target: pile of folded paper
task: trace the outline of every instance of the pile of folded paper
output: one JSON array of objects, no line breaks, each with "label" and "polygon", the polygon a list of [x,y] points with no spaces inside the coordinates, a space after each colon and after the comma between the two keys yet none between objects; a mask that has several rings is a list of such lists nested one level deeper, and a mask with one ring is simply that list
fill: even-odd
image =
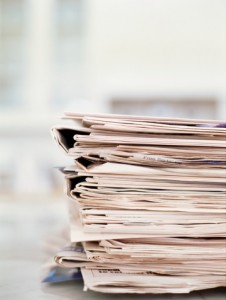
[{"label": "pile of folded paper", "polygon": [[58,264],[70,268],[77,267],[81,268],[85,288],[97,291],[111,293],[182,293],[226,285],[226,197],[226,124],[219,121],[142,117],[119,115],[101,115],[66,113],[64,118],[68,125],[56,126],[52,129],[54,139],[74,161],[74,165],[62,168],[66,178],[66,192],[68,196],[71,226],[71,243],[56,255],[55,259]]}]

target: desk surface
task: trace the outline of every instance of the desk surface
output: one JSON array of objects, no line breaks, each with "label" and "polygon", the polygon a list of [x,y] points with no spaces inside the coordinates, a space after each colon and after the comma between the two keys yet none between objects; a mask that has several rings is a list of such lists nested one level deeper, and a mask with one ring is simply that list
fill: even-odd
[{"label": "desk surface", "polygon": [[[109,295],[92,292],[91,291],[83,292],[83,285],[81,281],[49,285],[40,283],[41,277],[41,269],[43,261],[43,255],[42,242],[50,235],[61,231],[61,228],[67,225],[67,209],[64,202],[58,200],[54,201],[44,196],[31,201],[3,199],[0,203],[0,299],[9,300],[17,299],[30,300],[42,299],[45,300],[59,300],[63,299],[84,300],[101,299],[110,300],[115,299],[116,295]],[[165,299],[186,300],[226,300],[225,289],[220,288],[207,291],[200,291],[185,295],[120,295],[120,299],[140,299],[161,300]]]}]

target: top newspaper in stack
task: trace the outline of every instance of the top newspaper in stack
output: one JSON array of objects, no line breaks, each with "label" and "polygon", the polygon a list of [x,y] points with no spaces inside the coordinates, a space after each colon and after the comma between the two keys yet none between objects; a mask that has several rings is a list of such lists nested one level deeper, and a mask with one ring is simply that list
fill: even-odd
[{"label": "top newspaper in stack", "polygon": [[82,116],[74,114],[65,118],[77,123],[77,125],[64,127],[60,126],[56,126],[53,130],[56,140],[63,148],[67,153],[88,167],[93,163],[108,161],[149,166],[170,167],[217,167],[225,166],[225,150],[226,144],[224,123],[209,121],[199,121],[180,119],[159,119],[136,117],[129,117],[122,119],[115,115],[105,116]]}]

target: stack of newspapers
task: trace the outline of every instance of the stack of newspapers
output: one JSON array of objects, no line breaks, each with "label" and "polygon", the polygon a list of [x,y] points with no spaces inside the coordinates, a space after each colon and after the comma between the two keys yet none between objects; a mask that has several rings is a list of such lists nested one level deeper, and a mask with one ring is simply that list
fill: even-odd
[{"label": "stack of newspapers", "polygon": [[102,115],[71,113],[63,115],[67,125],[53,126],[52,131],[55,141],[72,159],[73,165],[61,169],[65,175],[71,226],[71,243],[63,248],[55,257],[55,261],[63,267],[80,268],[86,289],[109,293],[187,293],[191,291],[226,286],[226,135],[226,124],[220,121],[144,117],[120,115]]}]

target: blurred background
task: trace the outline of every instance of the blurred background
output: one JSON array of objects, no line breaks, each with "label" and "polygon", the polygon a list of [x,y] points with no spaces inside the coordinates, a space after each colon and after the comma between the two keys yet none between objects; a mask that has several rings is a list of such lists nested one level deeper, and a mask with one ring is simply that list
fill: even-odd
[{"label": "blurred background", "polygon": [[[40,269],[42,257],[42,243],[49,240],[48,235],[56,236],[68,222],[67,206],[64,202],[63,185],[63,177],[54,167],[71,163],[55,145],[50,134],[50,127],[54,124],[60,123],[60,117],[64,111],[135,114],[142,115],[215,119],[226,119],[226,93],[225,89],[226,77],[226,0],[51,0],[0,0],[0,229],[0,266],[2,275],[1,296],[5,299],[63,299],[58,295],[62,287],[40,291]],[[66,299],[74,299],[75,293],[72,288],[72,297]],[[45,293],[56,294],[51,297]]]},{"label": "blurred background", "polygon": [[62,195],[62,178],[52,167],[62,165],[68,162],[65,156],[54,144],[50,135],[50,126],[59,122],[58,117],[66,110],[133,114],[144,115],[220,119],[225,119],[226,109],[225,89],[226,75],[226,30],[225,26],[226,16],[226,2],[222,0],[107,0],[0,0],[0,185],[1,195],[8,195],[12,198],[29,197],[31,201],[39,195]]}]

